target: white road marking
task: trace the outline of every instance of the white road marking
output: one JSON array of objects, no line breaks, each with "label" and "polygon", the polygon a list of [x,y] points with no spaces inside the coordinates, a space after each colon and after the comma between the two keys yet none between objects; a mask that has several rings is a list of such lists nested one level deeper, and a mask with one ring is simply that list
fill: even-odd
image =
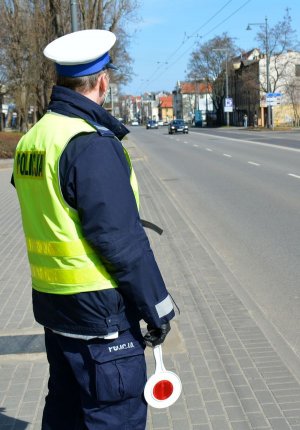
[{"label": "white road marking", "polygon": [[256,166],[260,166],[260,164],[255,162],[249,161],[248,160],[248,164]]},{"label": "white road marking", "polygon": [[232,156],[228,154],[224,153],[223,156],[230,158],[232,158]]},{"label": "white road marking", "polygon": [[[240,139],[236,138],[223,136],[212,134],[204,134],[211,138],[211,137],[219,139],[232,141],[241,142],[245,142],[243,143],[258,145],[271,148],[275,148],[280,150],[284,150],[296,152],[300,152],[300,149],[296,148],[288,147],[283,147],[285,146],[271,144],[258,141],[253,141],[244,139]],[[199,133],[191,131],[191,134],[197,135],[196,134],[200,135],[199,134]]]},{"label": "white road marking", "polygon": [[207,151],[212,152],[212,149],[208,148],[206,148]]},{"label": "white road marking", "polygon": [[295,178],[300,179],[300,176],[295,174],[290,173],[287,175]]},{"label": "white road marking", "polygon": [[193,144],[193,147],[199,147],[199,145],[195,144]]},{"label": "white road marking", "polygon": [[186,141],[184,141],[184,144],[188,144],[188,142]]}]

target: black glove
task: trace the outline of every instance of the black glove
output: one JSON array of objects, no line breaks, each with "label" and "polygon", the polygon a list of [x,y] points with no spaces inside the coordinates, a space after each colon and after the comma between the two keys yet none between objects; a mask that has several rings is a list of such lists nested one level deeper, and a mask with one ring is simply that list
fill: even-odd
[{"label": "black glove", "polygon": [[148,325],[147,328],[148,330],[144,337],[144,340],[147,346],[152,347],[154,347],[163,343],[167,335],[171,329],[169,321],[168,323],[162,324],[160,328],[154,328]]}]

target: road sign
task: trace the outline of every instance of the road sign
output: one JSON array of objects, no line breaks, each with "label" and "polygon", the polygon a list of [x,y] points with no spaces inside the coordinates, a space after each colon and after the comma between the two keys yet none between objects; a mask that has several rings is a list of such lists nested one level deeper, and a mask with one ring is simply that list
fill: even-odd
[{"label": "road sign", "polygon": [[275,106],[280,104],[281,100],[282,94],[278,92],[279,93],[267,93],[266,96],[266,101],[267,105],[271,106]]},{"label": "road sign", "polygon": [[231,98],[225,98],[225,107],[233,107],[233,99]]},{"label": "road sign", "polygon": [[232,112],[233,110],[233,99],[231,98],[225,98],[224,111],[227,112]]},{"label": "road sign", "polygon": [[266,97],[268,98],[277,97],[281,97],[282,94],[278,92],[276,93],[266,93]]}]

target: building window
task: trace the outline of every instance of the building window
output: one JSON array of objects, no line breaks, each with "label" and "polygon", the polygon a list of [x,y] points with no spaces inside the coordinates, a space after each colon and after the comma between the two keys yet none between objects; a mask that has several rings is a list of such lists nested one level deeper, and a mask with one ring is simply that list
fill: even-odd
[{"label": "building window", "polygon": [[300,64],[296,64],[295,67],[295,75],[296,77],[300,77]]}]

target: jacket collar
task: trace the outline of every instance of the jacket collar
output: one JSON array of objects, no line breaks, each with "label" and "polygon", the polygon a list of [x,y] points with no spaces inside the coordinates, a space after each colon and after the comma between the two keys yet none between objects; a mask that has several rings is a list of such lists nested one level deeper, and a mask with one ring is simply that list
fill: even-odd
[{"label": "jacket collar", "polygon": [[129,131],[122,123],[115,118],[107,111],[96,103],[79,93],[63,86],[54,86],[52,90],[51,99],[48,109],[54,112],[69,116],[82,118],[88,121],[92,121],[107,128],[113,132],[117,138],[121,140]]}]

